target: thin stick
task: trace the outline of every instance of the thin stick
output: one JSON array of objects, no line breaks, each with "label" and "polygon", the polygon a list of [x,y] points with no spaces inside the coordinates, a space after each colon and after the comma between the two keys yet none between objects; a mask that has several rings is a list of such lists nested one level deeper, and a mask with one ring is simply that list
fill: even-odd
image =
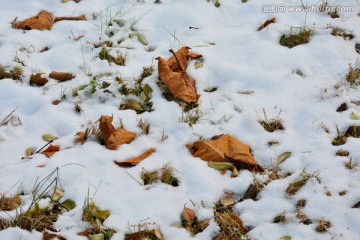
[{"label": "thin stick", "polygon": [[54,22],[63,21],[63,20],[70,21],[79,21],[86,20],[86,19],[85,15],[81,15],[83,16],[73,17],[55,17]]},{"label": "thin stick", "polygon": [[174,56],[182,72],[184,72],[184,70],[181,65],[174,51],[172,50],[174,49],[170,49],[169,52],[171,52]]},{"label": "thin stick", "polygon": [[36,153],[38,153],[47,146],[53,142],[53,140],[50,141],[38,150]]},{"label": "thin stick", "polygon": [[12,111],[1,121],[0,126],[2,126],[6,124],[8,118],[14,113],[16,109],[15,109]]}]

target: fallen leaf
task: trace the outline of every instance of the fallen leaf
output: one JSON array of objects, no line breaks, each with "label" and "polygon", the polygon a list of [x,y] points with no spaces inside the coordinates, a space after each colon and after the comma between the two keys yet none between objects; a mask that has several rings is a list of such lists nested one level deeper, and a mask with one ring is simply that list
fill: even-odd
[{"label": "fallen leaf", "polygon": [[57,105],[61,103],[61,100],[57,100],[59,99],[55,100],[51,103],[54,105]]},{"label": "fallen leaf", "polygon": [[237,93],[245,95],[250,95],[256,92],[252,91],[240,91]]},{"label": "fallen leaf", "polygon": [[223,195],[220,199],[220,203],[226,207],[231,206],[235,204],[235,201],[232,195],[233,194],[227,194]]},{"label": "fallen leaf", "polygon": [[257,196],[260,191],[259,187],[253,184],[251,184],[246,191],[244,195],[240,200],[241,201],[248,199],[251,199],[256,200]]},{"label": "fallen leaf", "polygon": [[360,115],[357,114],[353,112],[351,114],[351,118],[350,116],[351,120],[360,120]]},{"label": "fallen leaf", "polygon": [[84,143],[86,140],[86,133],[84,132],[77,132],[75,135],[75,142],[80,142],[78,143],[84,144]]},{"label": "fallen leaf", "polygon": [[290,157],[291,157],[291,152],[285,152],[281,154],[276,160],[276,165],[278,165],[285,161],[286,160]]},{"label": "fallen leaf", "polygon": [[73,74],[66,72],[58,72],[52,71],[49,75],[49,77],[57,80],[61,82],[67,81],[73,79],[75,76]]},{"label": "fallen leaf", "polygon": [[33,148],[29,147],[31,148],[27,148],[26,151],[26,156],[28,157],[32,155],[33,155]]},{"label": "fallen leaf", "polygon": [[49,158],[54,155],[54,154],[60,150],[60,146],[58,145],[54,145],[50,144],[50,146],[42,152],[45,156]]},{"label": "fallen leaf", "polygon": [[342,103],[337,109],[336,111],[338,112],[342,112],[347,110],[348,108],[346,103]]},{"label": "fallen leaf", "polygon": [[213,162],[209,161],[208,164],[208,166],[217,170],[221,171],[225,171],[233,168],[235,166],[231,163],[225,162]]},{"label": "fallen leaf", "polygon": [[87,235],[88,239],[91,240],[104,240],[105,238],[104,234],[100,233],[99,234]]},{"label": "fallen leaf", "polygon": [[44,78],[44,73],[36,73],[38,74],[34,74],[30,76],[30,85],[43,86],[48,82],[48,80],[45,76]]},{"label": "fallen leaf", "polygon": [[198,221],[197,228],[200,232],[201,232],[205,230],[209,225],[210,221],[210,219],[206,219],[204,220],[203,220],[199,222]]},{"label": "fallen leaf", "polygon": [[52,199],[53,201],[57,202],[64,194],[64,193],[61,189],[57,188],[56,188],[53,194]]},{"label": "fallen leaf", "polygon": [[44,141],[49,142],[53,141],[59,138],[55,136],[50,134],[45,134],[47,135],[43,135],[42,138]]},{"label": "fallen leaf", "polygon": [[14,210],[20,206],[21,201],[19,197],[20,196],[16,196],[11,198],[4,197],[0,197],[0,210],[3,211],[10,211]]},{"label": "fallen leaf", "polygon": [[46,232],[45,233],[44,231],[42,240],[65,240],[67,239],[59,235]]},{"label": "fallen leaf", "polygon": [[148,240],[152,239],[157,240],[163,240],[163,236],[159,229],[154,229],[152,230],[144,230],[132,233],[126,234],[124,240]]},{"label": "fallen leaf", "polygon": [[213,162],[228,162],[239,168],[243,168],[248,169],[252,171],[264,171],[259,165],[257,165],[255,160],[251,154],[249,146],[237,140],[228,134],[227,134],[225,135],[214,136],[211,140],[207,141],[197,141],[187,146],[190,151],[194,157],[198,157],[204,161]]},{"label": "fallen leaf", "polygon": [[90,213],[91,215],[91,216],[96,218],[103,222],[104,221],[110,216],[110,211],[108,210],[101,210],[95,209]]},{"label": "fallen leaf", "polygon": [[182,214],[182,217],[186,222],[191,224],[195,219],[196,217],[195,211],[194,211],[191,209],[184,207]]},{"label": "fallen leaf", "polygon": [[202,91],[209,92],[213,92],[217,90],[219,88],[217,87],[210,87],[205,89]]},{"label": "fallen leaf", "polygon": [[275,23],[276,19],[274,18],[276,17],[269,19],[262,24],[258,29],[258,31],[260,31],[272,23]]},{"label": "fallen leaf", "polygon": [[68,211],[70,211],[76,207],[76,205],[74,201],[70,199],[66,199],[65,201],[61,203],[61,206],[67,210]]},{"label": "fallen leaf", "polygon": [[160,79],[174,96],[174,97],[183,101],[189,104],[194,104],[198,102],[199,96],[196,91],[195,80],[190,77],[186,74],[187,62],[187,58],[189,54],[189,47],[182,47],[179,51],[175,53],[173,57],[169,58],[166,62],[162,57],[157,57],[158,63],[158,71]]},{"label": "fallen leaf", "polygon": [[353,101],[355,102],[350,102],[352,103],[356,105],[356,106],[360,106],[360,101]]},{"label": "fallen leaf", "polygon": [[37,29],[38,30],[51,30],[53,23],[54,25],[53,16],[50,12],[44,11],[40,11],[37,16],[31,17],[23,21],[13,23],[13,28],[27,30]]},{"label": "fallen leaf", "polygon": [[132,142],[136,137],[134,133],[127,131],[123,129],[115,129],[113,125],[112,124],[113,117],[102,115],[99,120],[99,129],[104,139],[106,147],[107,148],[111,150],[115,150],[122,144],[128,144]]},{"label": "fallen leaf", "polygon": [[215,218],[218,223],[220,226],[220,228],[233,229],[242,230],[240,231],[245,232],[247,231],[243,226],[242,220],[236,215],[231,212],[227,211],[223,212],[215,212]]},{"label": "fallen leaf", "polygon": [[122,162],[116,161],[113,162],[119,166],[124,167],[132,167],[137,165],[142,161],[146,159],[148,157],[155,152],[156,152],[156,149],[152,148],[150,148],[142,154],[136,157],[128,159]]},{"label": "fallen leaf", "polygon": [[360,43],[357,43],[355,46],[355,48],[356,52],[360,54]]},{"label": "fallen leaf", "polygon": [[148,45],[148,44],[147,40],[143,34],[139,32],[138,34],[137,32],[137,35],[138,41],[144,45]]}]

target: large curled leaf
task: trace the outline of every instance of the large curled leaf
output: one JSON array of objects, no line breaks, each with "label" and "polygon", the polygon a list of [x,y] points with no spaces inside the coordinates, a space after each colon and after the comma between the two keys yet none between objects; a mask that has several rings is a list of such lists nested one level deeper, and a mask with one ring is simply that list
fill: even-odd
[{"label": "large curled leaf", "polygon": [[[156,58],[158,61],[158,68],[159,76],[161,80],[166,86],[174,96],[174,97],[183,101],[189,104],[194,104],[198,102],[199,96],[197,93],[195,85],[195,80],[188,76],[186,72],[187,64],[187,60],[189,53],[189,47],[182,47],[174,56],[170,58],[166,61],[160,57]],[[193,58],[191,54],[190,58]]]},{"label": "large curled leaf", "polygon": [[257,165],[255,160],[250,152],[249,146],[237,140],[229,135],[228,134],[224,135],[214,136],[211,140],[207,141],[197,141],[187,146],[190,151],[194,157],[198,157],[203,160],[209,162],[226,162],[233,163],[236,167],[248,169],[252,171],[264,171],[261,167]]},{"label": "large curled leaf", "polygon": [[115,128],[112,124],[113,117],[102,115],[99,120],[99,129],[104,139],[106,147],[107,148],[111,150],[115,150],[122,144],[128,144],[133,141],[136,137],[134,133],[127,131],[123,129],[115,129]]},{"label": "large curled leaf", "polygon": [[14,23],[13,26],[14,28],[26,30],[30,30],[34,29],[41,30],[49,30],[51,29],[53,24],[54,24],[54,19],[53,15],[49,12],[45,11],[40,11],[37,16],[31,17],[23,21]]}]

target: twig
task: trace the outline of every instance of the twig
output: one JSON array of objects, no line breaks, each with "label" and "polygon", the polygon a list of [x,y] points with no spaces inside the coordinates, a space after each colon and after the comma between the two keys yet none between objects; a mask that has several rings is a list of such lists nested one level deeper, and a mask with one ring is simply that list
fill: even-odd
[{"label": "twig", "polygon": [[17,110],[15,109],[12,111],[1,121],[0,126],[1,126],[5,125],[8,121],[8,118]]},{"label": "twig", "polygon": [[174,49],[170,49],[169,52],[171,52],[174,56],[182,72],[184,72],[184,70],[181,65],[174,51],[172,50]]},{"label": "twig", "polygon": [[47,143],[36,152],[37,153],[38,153],[47,146],[53,142],[53,140],[52,140]]},{"label": "twig", "polygon": [[82,16],[74,17],[55,17],[54,22],[63,21],[63,20],[72,21],[79,21],[86,20],[86,19],[85,15],[80,15]]}]

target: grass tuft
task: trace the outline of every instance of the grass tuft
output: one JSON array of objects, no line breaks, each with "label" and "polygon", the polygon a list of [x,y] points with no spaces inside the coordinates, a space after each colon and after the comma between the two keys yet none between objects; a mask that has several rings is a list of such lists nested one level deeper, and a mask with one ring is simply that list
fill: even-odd
[{"label": "grass tuft", "polygon": [[287,36],[284,33],[281,37],[279,43],[281,44],[279,45],[285,46],[289,48],[292,48],[299,45],[307,43],[310,41],[310,36],[311,38],[312,31],[306,28],[301,28],[297,34],[291,34]]},{"label": "grass tuft", "polygon": [[264,117],[262,118],[258,115],[259,116],[259,120],[258,121],[261,125],[266,131],[271,132],[282,130],[285,130],[283,125],[282,122],[282,121],[279,117],[281,113],[281,110],[279,113],[277,117],[269,119],[266,113],[265,109],[263,109],[263,113]]},{"label": "grass tuft", "polygon": [[295,195],[302,187],[306,185],[307,181],[312,178],[316,178],[319,182],[318,176],[317,178],[318,173],[317,172],[311,173],[313,174],[307,173],[304,169],[303,171],[297,179],[293,182],[289,184],[286,190],[286,194],[287,193],[290,195]]}]

